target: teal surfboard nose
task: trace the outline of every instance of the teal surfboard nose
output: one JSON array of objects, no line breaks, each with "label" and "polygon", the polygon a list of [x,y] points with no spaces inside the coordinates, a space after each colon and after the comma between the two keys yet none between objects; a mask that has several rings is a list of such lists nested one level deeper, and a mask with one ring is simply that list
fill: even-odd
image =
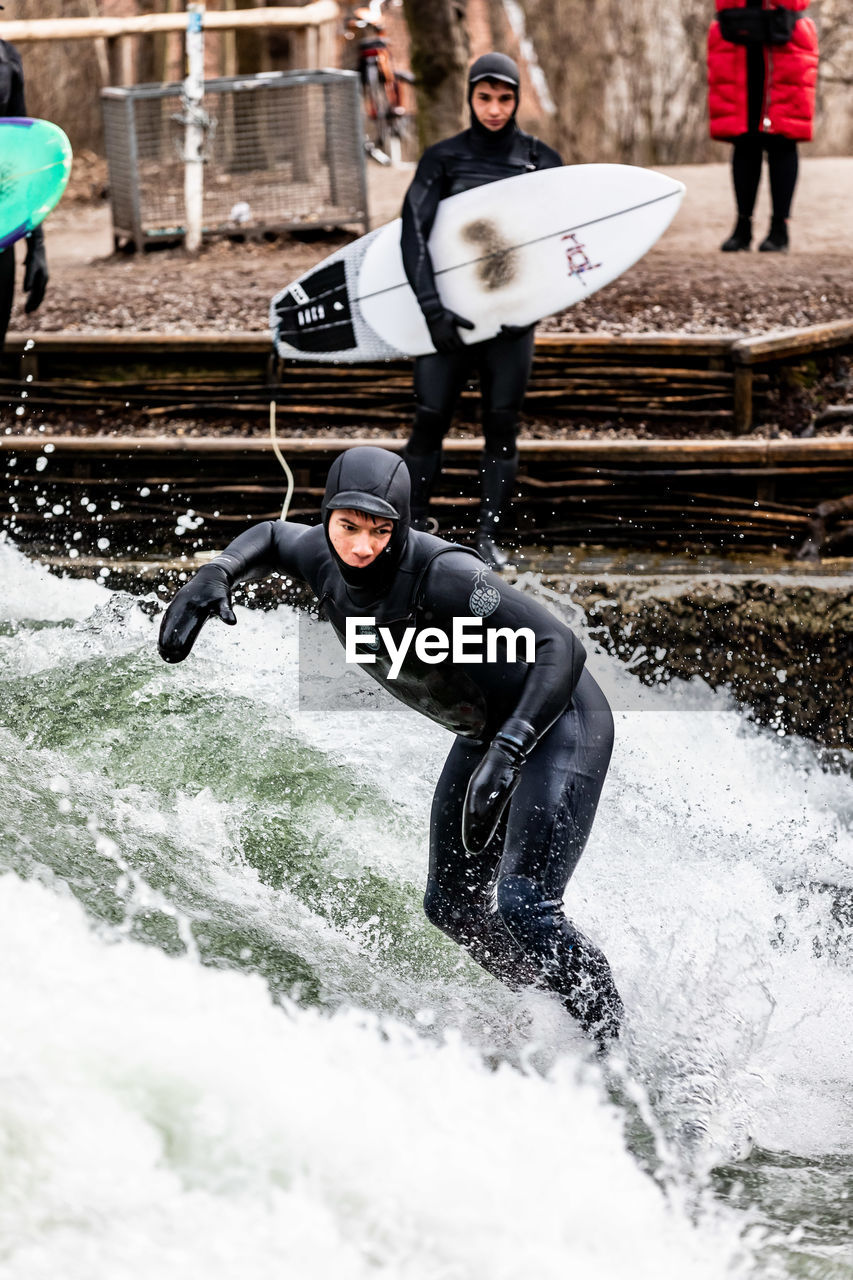
[{"label": "teal surfboard nose", "polygon": [[72,152],[68,138],[62,129],[48,121],[26,118],[0,118],[0,250],[4,249],[37,227],[59,201],[66,187],[71,170]]}]

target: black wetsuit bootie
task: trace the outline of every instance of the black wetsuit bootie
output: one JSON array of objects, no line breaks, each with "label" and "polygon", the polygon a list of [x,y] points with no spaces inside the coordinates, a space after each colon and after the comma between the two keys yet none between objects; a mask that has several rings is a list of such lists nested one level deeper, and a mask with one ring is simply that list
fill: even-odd
[{"label": "black wetsuit bootie", "polygon": [[752,218],[739,215],[734,230],[727,240],[721,246],[721,251],[726,252],[746,251],[750,249],[752,237]]},{"label": "black wetsuit bootie", "polygon": [[759,252],[787,252],[789,247],[789,240],[787,228],[787,220],[773,217],[768,234],[759,246]]}]

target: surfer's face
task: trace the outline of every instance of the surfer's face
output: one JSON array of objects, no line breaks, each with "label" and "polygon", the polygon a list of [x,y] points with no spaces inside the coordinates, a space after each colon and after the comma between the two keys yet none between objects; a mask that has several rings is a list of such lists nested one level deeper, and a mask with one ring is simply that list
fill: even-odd
[{"label": "surfer's face", "polygon": [[497,132],[505,126],[512,116],[516,106],[516,97],[514,92],[508,85],[498,82],[480,81],[475,85],[471,98],[471,105],[478,122],[487,129]]},{"label": "surfer's face", "polygon": [[353,568],[367,568],[388,545],[393,531],[393,521],[353,510],[342,509],[331,512],[328,525],[328,537],[336,553],[345,564]]}]

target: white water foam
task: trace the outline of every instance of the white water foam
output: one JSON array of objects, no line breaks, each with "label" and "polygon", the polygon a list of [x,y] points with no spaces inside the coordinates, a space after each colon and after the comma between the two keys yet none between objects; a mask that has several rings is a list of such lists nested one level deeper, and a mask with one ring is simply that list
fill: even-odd
[{"label": "white water foam", "polygon": [[[643,690],[613,661],[594,655],[590,665],[616,707],[617,747],[592,838],[567,895],[567,911],[608,953],[629,1010],[629,1059],[678,1153],[674,1161],[700,1180],[711,1164],[743,1154],[751,1143],[804,1155],[851,1151],[851,958],[834,911],[834,892],[853,883],[849,781],[817,771],[806,747],[799,749],[747,724],[727,697],[696,682],[663,690]],[[351,1210],[338,1210],[326,1192],[327,1160],[322,1098],[306,1104],[322,1141],[300,1160],[311,1190],[299,1201],[306,1260],[313,1235],[317,1260],[337,1259],[327,1274],[361,1275],[370,1266],[404,1278],[526,1275],[528,1250],[544,1249],[543,1275],[586,1261],[597,1277],[645,1274],[609,1249],[627,1214],[626,1240],[664,1276],[733,1274],[739,1265],[730,1221],[692,1228],[678,1208],[650,1210],[612,1114],[593,1081],[574,1078],[578,1057],[542,1010],[547,998],[512,994],[485,979],[475,989],[464,966],[451,996],[427,977],[400,1005],[439,1005],[438,1028],[458,1026],[468,1044],[424,1041],[398,1025],[272,1009],[259,982],[241,975],[211,975],[190,958],[177,963],[126,942],[111,948],[89,933],[73,905],[18,885],[19,931],[42,942],[51,932],[42,917],[55,911],[86,973],[97,950],[104,974],[129,955],[123,1001],[167,1039],[198,1020],[173,1003],[157,1014],[167,971],[187,986],[217,1006],[197,1035],[211,1038],[244,1000],[271,1020],[256,1043],[291,1034],[318,1080],[365,1112],[347,1142],[353,1166],[337,1185]],[[299,710],[295,695],[295,622],[290,610],[261,615],[240,610],[237,629],[210,624],[190,660],[177,669],[155,666],[140,699],[169,688],[232,695],[338,762],[357,760],[366,783],[387,797],[389,823],[370,826],[361,814],[324,832],[338,849],[341,876],[361,861],[402,882],[420,884],[425,876],[429,798],[449,737],[380,694],[373,708]],[[338,932],[259,883],[232,843],[237,809],[210,793],[182,795],[165,809],[155,794],[87,783],[72,760],[55,753],[50,769],[84,791],[93,812],[121,806],[127,828],[164,836],[174,823],[216,892],[270,923],[280,914],[284,933],[317,954],[335,947],[351,956],[353,991],[358,957],[372,961],[368,934]],[[2,641],[13,672],[152,649],[157,623],[91,584],[61,583],[0,548],[23,585],[7,616],[79,619],[73,629],[24,631]],[[177,1185],[189,1236],[160,1200],[160,1154],[147,1160],[138,1204],[128,1188],[131,1219],[153,1206],[155,1257],[168,1266],[167,1238],[173,1233],[182,1274],[212,1276],[238,1245],[211,1227],[210,1255],[203,1241],[210,1206],[195,1197],[196,1181]],[[549,1044],[547,1078],[485,1069],[470,1048],[483,1040],[460,1006],[466,1002],[523,1044],[541,1034]],[[381,1157],[363,1134],[378,1094],[365,1084],[366,1108],[351,1093],[375,1070],[389,1085],[398,1145],[414,1144],[417,1172],[391,1158],[398,1199],[372,1170]],[[275,1248],[281,1167],[266,1149],[246,1176],[258,1194],[241,1191],[221,1221],[256,1220],[259,1238]],[[48,1026],[61,1017],[43,972],[29,989],[27,1025],[15,1014],[23,1053],[32,1034],[34,1080],[21,1095],[35,1113],[52,1079],[37,1063],[49,1046]],[[118,1236],[109,1225],[92,1228],[93,1208],[76,1206],[69,1220],[84,1223],[76,1240],[94,1276],[123,1274]],[[88,978],[79,980],[61,1041],[89,1060],[106,1052],[107,1027],[87,1009]],[[425,1164],[438,1188],[434,1205],[419,1176],[430,1140],[420,1112],[433,1093],[448,1095],[456,1146],[430,1109],[445,1146]],[[445,1178],[462,1204],[454,1173],[468,1178],[491,1250],[476,1225],[477,1260],[458,1243],[466,1233],[443,1192]],[[593,1228],[576,1242],[550,1222],[541,1243],[532,1206],[537,1197],[547,1218],[577,1202]],[[57,1273],[52,1243],[39,1270],[33,1237],[15,1236],[14,1280]],[[231,1106],[248,1079],[241,1048],[230,1070],[226,1051],[209,1088]],[[31,1171],[21,1176],[49,1228],[67,1221]],[[355,1191],[358,1144],[370,1152],[366,1210]],[[38,1163],[53,1141],[53,1120],[23,1143]],[[195,1106],[188,1080],[195,1063],[189,1047],[176,1093]],[[384,1204],[410,1223],[383,1236]],[[6,1150],[16,1151],[15,1104],[5,1115]],[[94,1270],[102,1229],[113,1272]],[[192,1123],[176,1102],[169,1112],[179,1132]],[[85,1133],[62,1156],[73,1162],[85,1155]],[[540,1182],[540,1162],[561,1195],[560,1204]],[[520,1216],[510,1239],[515,1190],[522,1183]],[[274,1087],[262,1085],[258,1107],[274,1106]],[[409,1230],[428,1242],[408,1255]],[[311,1262],[291,1259],[298,1274],[312,1277]],[[633,1224],[635,1211],[649,1214],[645,1235]],[[577,1154],[583,1187],[566,1168]],[[255,1275],[274,1264],[259,1251]],[[41,615],[31,612],[34,593],[42,591]],[[513,1025],[514,1009],[526,1010],[530,1020]],[[63,1121],[74,1129],[78,1098]],[[616,1200],[606,1195],[612,1164]],[[56,976],[67,963],[50,954]],[[693,1249],[706,1250],[703,1272]],[[151,1232],[147,1218],[133,1239]]]},{"label": "white water foam", "polygon": [[109,594],[105,587],[90,581],[53,576],[42,566],[23,555],[4,535],[0,532],[0,581],[4,585],[0,597],[0,621],[57,621],[85,618],[97,604],[105,602]]},{"label": "white water foam", "polygon": [[130,942],[109,945],[94,934],[76,903],[8,874],[0,880],[0,1001],[4,1010],[0,1142],[0,1276],[5,1280],[147,1280],[160,1273],[201,1280],[298,1276],[303,1280],[384,1275],[400,1280],[515,1280],[523,1273],[556,1280],[579,1268],[600,1280],[689,1275],[693,1280],[734,1275],[740,1248],[735,1220],[725,1215],[693,1225],[626,1153],[618,1117],[595,1083],[565,1061],[547,1078],[487,1067],[457,1039],[431,1045],[401,1026],[351,1013],[330,1017],[272,1005],[260,979],[210,970]]}]

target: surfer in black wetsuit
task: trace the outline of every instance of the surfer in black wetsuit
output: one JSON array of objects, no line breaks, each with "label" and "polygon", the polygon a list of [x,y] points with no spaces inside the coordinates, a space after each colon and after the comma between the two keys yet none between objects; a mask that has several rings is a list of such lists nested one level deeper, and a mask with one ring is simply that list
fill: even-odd
[{"label": "surfer in black wetsuit", "polygon": [[[0,117],[25,117],[24,76],[20,56],[16,48],[10,43],[0,40]],[[42,302],[48,281],[43,228],[40,226],[28,234],[24,274],[24,290],[29,296],[24,308],[27,313],[33,313]],[[14,244],[0,251],[0,352],[3,347],[10,317],[14,295],[15,253]]]},{"label": "surfer in black wetsuit", "polygon": [[[613,719],[605,696],[585,667],[585,650],[572,632],[540,604],[503,583],[474,552],[410,528],[410,481],[401,458],[378,447],[356,447],[338,457],[329,471],[319,526],[271,520],[245,531],[180,590],[164,615],[160,633],[160,653],[168,663],[186,659],[206,619],[214,615],[234,625],[230,596],[234,583],[278,572],[308,583],[342,643],[357,628],[366,671],[397,698],[457,734],[438,783],[432,807],[429,874],[425,900],[426,915],[486,969],[513,988],[534,984],[555,991],[568,1010],[601,1045],[619,1033],[622,1005],[605,956],[564,915],[561,897],[589,836],[613,746]],[[495,651],[477,662],[476,634],[494,635],[496,628],[529,629],[516,646],[495,634]],[[452,639],[455,629],[467,629],[467,656],[449,651],[440,659],[441,637]],[[407,640],[409,645],[395,675],[395,659]]]},{"label": "surfer in black wetsuit", "polygon": [[425,150],[403,204],[401,246],[406,275],[420,305],[436,352],[416,359],[414,377],[416,408],[412,433],[404,454],[412,479],[412,527],[426,529],[429,498],[441,469],[442,440],[450,425],[457,398],[474,370],[479,374],[485,444],[481,462],[481,497],[476,548],[490,566],[505,567],[508,557],[494,542],[510,502],[518,465],[517,446],[518,421],[533,361],[534,326],[506,326],[494,339],[465,346],[459,329],[473,329],[473,323],[442,305],[427,243],[440,200],[487,183],[537,170],[562,166],[561,156],[538,139],[521,131],[516,124],[520,79],[517,63],[505,55],[491,52],[475,60],[469,71],[470,128]]}]

